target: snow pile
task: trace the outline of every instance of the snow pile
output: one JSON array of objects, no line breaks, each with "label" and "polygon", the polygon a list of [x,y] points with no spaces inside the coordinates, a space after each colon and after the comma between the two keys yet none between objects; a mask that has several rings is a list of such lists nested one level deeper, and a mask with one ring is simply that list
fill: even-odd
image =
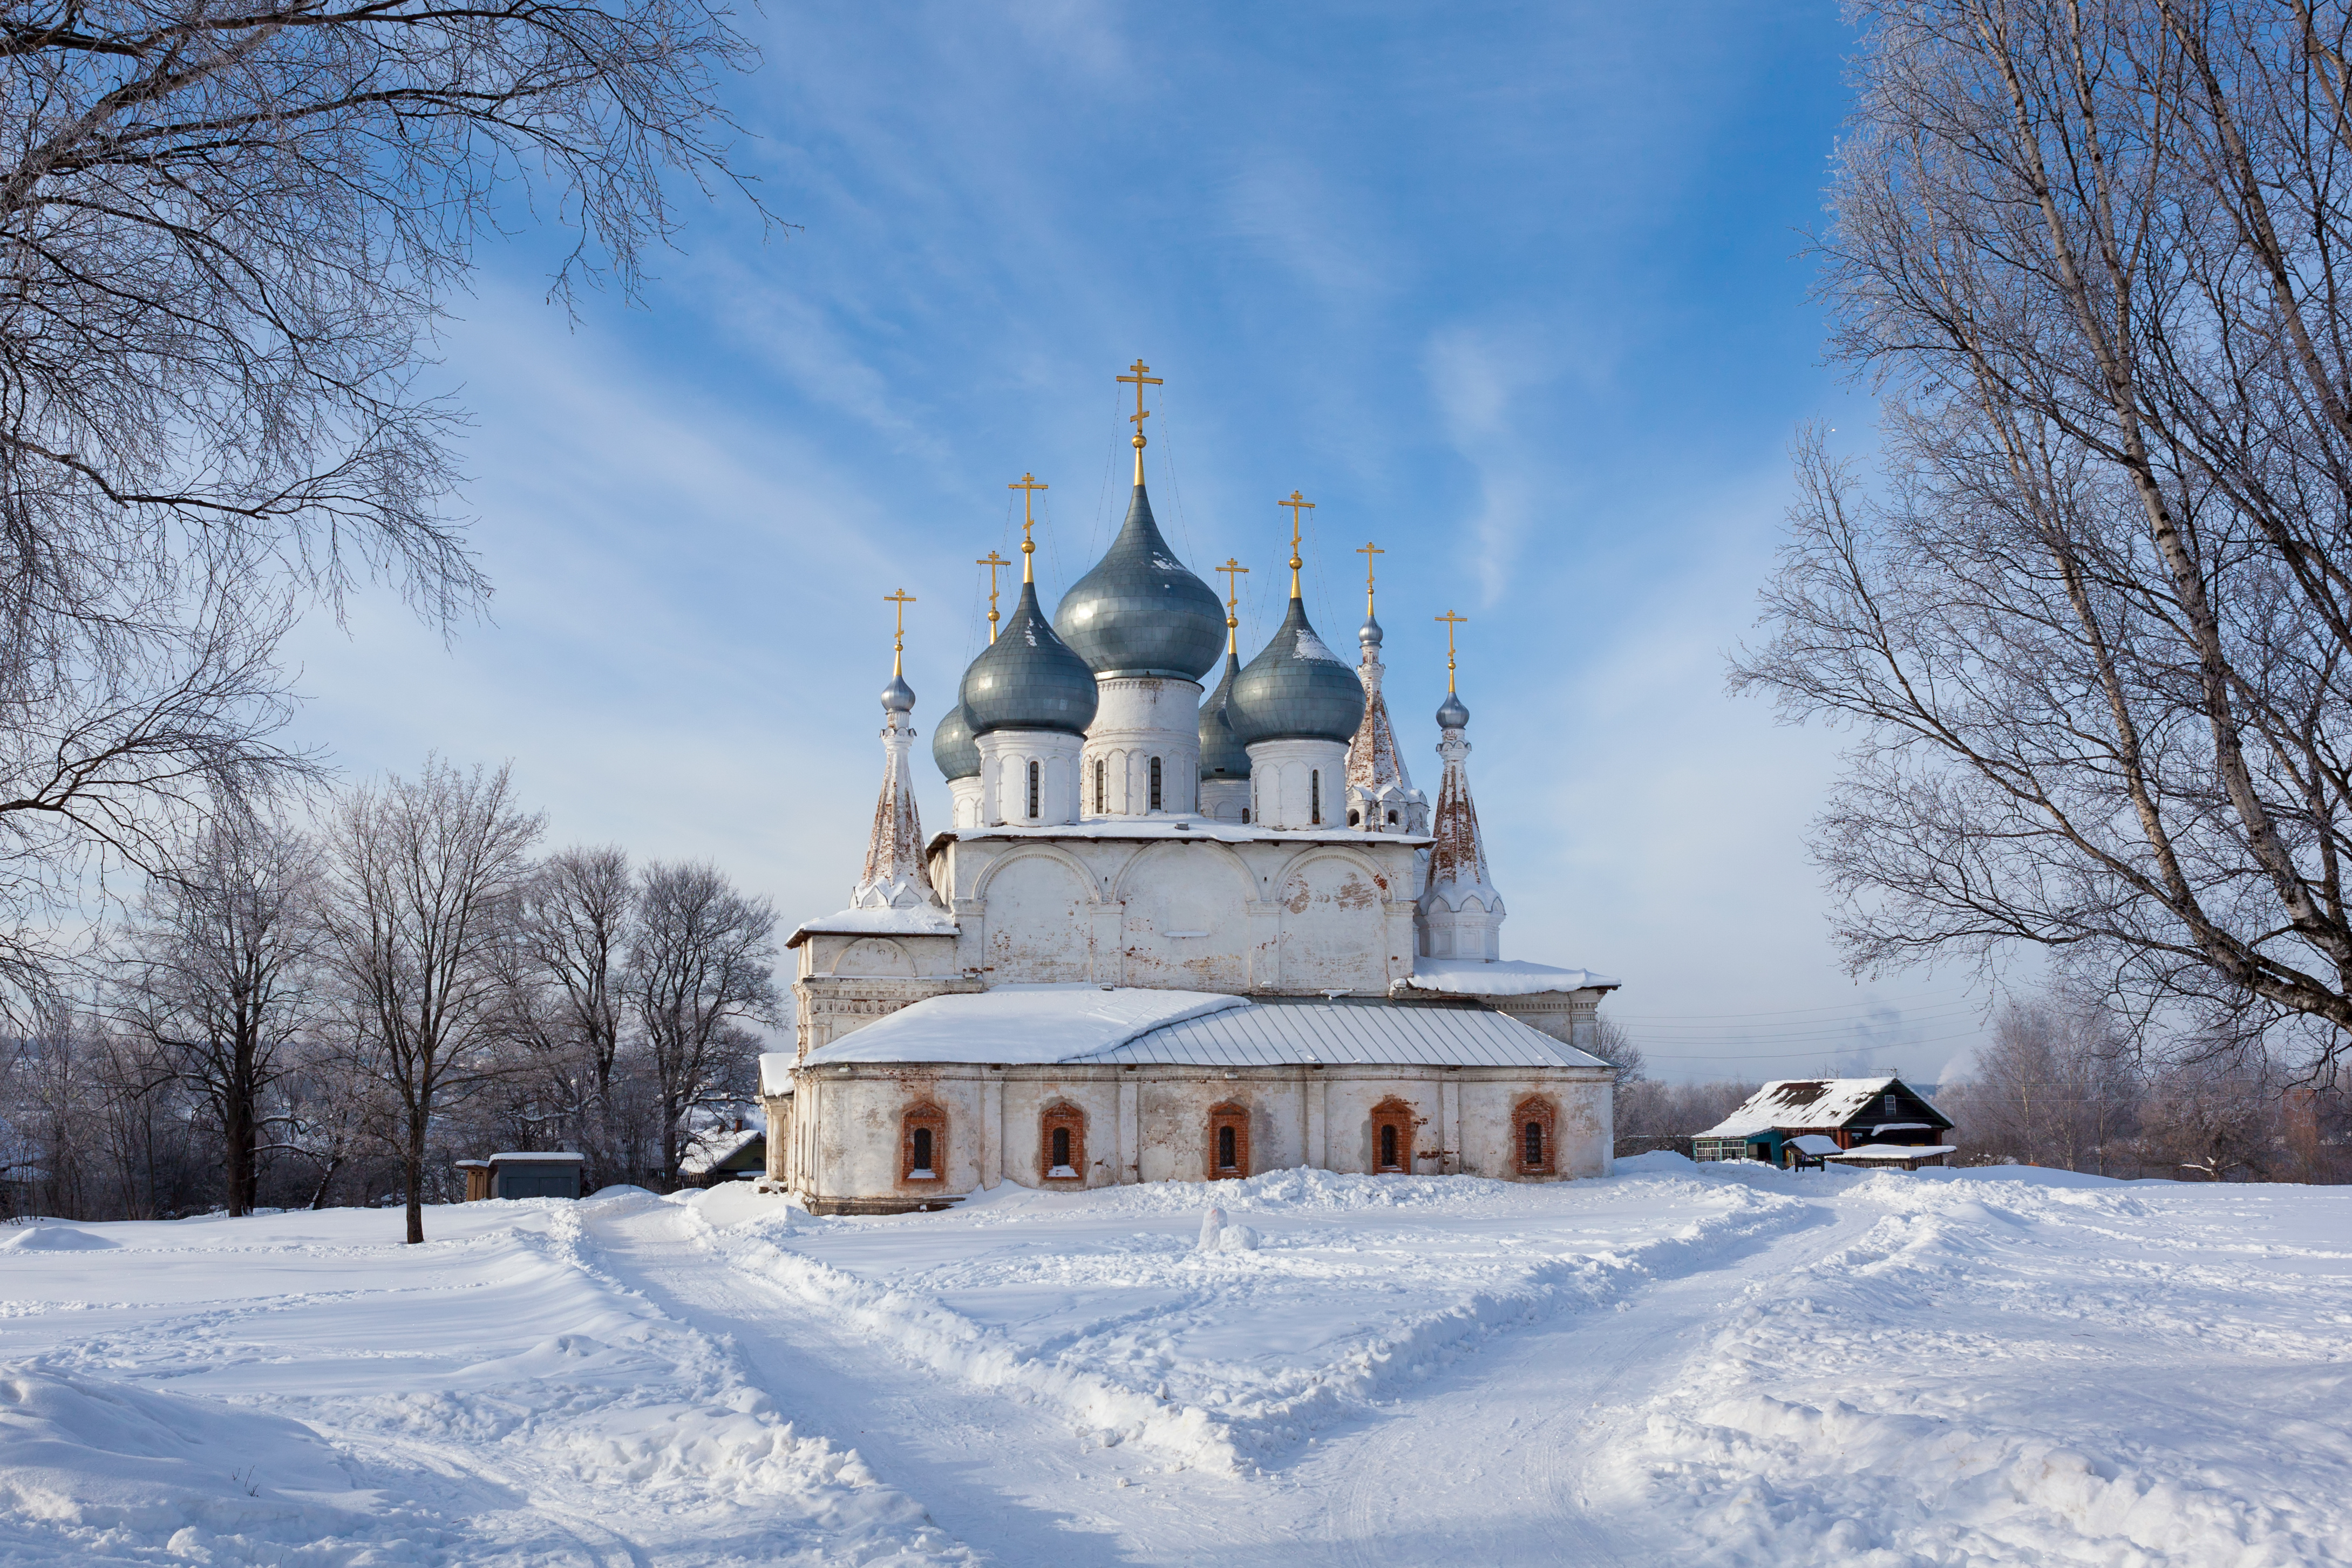
[{"label": "snow pile", "polygon": [[50,1222],[10,1228],[0,1235],[0,1250],[37,1251],[104,1250],[115,1249],[118,1244],[100,1235],[65,1224]]},{"label": "snow pile", "polygon": [[0,1364],[0,1561],[122,1560],[131,1553],[165,1555],[184,1561],[321,1564],[438,1562],[451,1540],[446,1531],[385,1504],[380,1492],[363,1489],[350,1468],[313,1430],[296,1421],[205,1401],[62,1374],[35,1361]]},{"label": "snow pile", "polygon": [[1617,988],[1622,982],[1585,969],[1559,967],[1525,961],[1416,957],[1412,974],[1400,984],[1406,988],[1453,994],[1503,996],[1518,996],[1591,988]]}]

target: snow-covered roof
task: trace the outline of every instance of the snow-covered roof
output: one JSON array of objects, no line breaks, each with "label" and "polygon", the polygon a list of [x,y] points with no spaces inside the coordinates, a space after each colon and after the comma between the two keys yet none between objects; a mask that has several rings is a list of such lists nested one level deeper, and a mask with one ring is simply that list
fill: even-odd
[{"label": "snow-covered roof", "polygon": [[936,904],[888,908],[846,909],[826,916],[804,922],[794,930],[783,945],[789,949],[797,946],[810,936],[823,934],[917,936],[956,936],[958,928],[954,915]]},{"label": "snow-covered roof", "polygon": [[1817,1156],[1841,1153],[1840,1146],[1834,1137],[1820,1134],[1803,1134],[1789,1139],[1789,1144],[1805,1154]]},{"label": "snow-covered roof", "polygon": [[926,998],[808,1055],[809,1066],[853,1062],[944,1061],[1002,1064],[1097,1063],[1231,1066],[1386,1064],[1603,1068],[1607,1064],[1501,1013],[1474,1007],[1396,1004],[1384,1001],[1265,1001],[1222,994],[1079,985],[1024,985]]},{"label": "snow-covered roof", "polygon": [[1825,1156],[1837,1161],[1864,1164],[1898,1161],[1948,1155],[1956,1152],[1956,1145],[1910,1145],[1888,1144],[1868,1144]]},{"label": "snow-covered roof", "polygon": [[761,1092],[763,1097],[793,1093],[791,1074],[795,1060],[793,1053],[762,1053],[758,1060]]},{"label": "snow-covered roof", "polygon": [[1159,1028],[1088,1060],[1107,1062],[1216,1066],[1385,1065],[1519,1067],[1604,1067],[1608,1064],[1502,1013],[1477,1008],[1401,1005],[1380,1002],[1278,1002],[1208,1014]]},{"label": "snow-covered roof", "polygon": [[1694,1135],[1699,1138],[1752,1138],[1773,1130],[1789,1131],[1842,1127],[1866,1110],[1872,1100],[1899,1087],[1927,1103],[1896,1077],[1885,1077],[1773,1081],[1769,1082],[1717,1125]]},{"label": "snow-covered roof", "polygon": [[582,1153],[553,1151],[510,1151],[492,1154],[487,1163],[494,1166],[501,1163],[583,1163],[586,1156]]},{"label": "snow-covered roof", "polygon": [[1414,959],[1414,973],[1401,983],[1401,988],[1457,995],[1517,996],[1589,988],[1617,988],[1622,982],[1588,971],[1519,961],[1424,957]]},{"label": "snow-covered roof", "polygon": [[1071,1061],[1116,1047],[1141,1033],[1198,1014],[1249,1005],[1244,998],[1211,993],[1076,984],[1009,984],[984,992],[942,995],[918,1001],[807,1055],[807,1064],[909,1061],[1001,1063],[1047,1063]]},{"label": "snow-covered roof", "polygon": [[712,1130],[697,1137],[688,1152],[680,1157],[679,1169],[685,1175],[701,1175],[714,1169],[754,1142],[765,1138],[764,1129],[756,1125],[732,1131]]}]

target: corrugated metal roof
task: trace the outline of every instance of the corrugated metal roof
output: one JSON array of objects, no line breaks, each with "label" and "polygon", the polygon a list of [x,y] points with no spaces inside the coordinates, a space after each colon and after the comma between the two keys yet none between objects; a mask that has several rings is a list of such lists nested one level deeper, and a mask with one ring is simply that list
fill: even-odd
[{"label": "corrugated metal roof", "polygon": [[1314,1064],[1522,1067],[1599,1067],[1606,1064],[1502,1013],[1467,1008],[1284,1002],[1234,1009],[1171,1023],[1077,1061],[1104,1063],[1247,1067]]}]

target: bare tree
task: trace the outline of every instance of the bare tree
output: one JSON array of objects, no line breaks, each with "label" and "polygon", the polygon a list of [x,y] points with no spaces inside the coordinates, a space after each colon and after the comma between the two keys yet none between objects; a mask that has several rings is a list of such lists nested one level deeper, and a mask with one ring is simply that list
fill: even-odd
[{"label": "bare tree", "polygon": [[224,1140],[223,1176],[227,1212],[241,1216],[256,1205],[265,1095],[278,1074],[280,1050],[316,1020],[318,854],[307,838],[265,818],[242,812],[215,817],[152,884],[119,967],[116,1015],[125,1026],[163,1049],[171,1071],[207,1105]]},{"label": "bare tree", "polygon": [[772,1020],[778,1001],[772,981],[774,914],[767,899],[746,899],[714,865],[653,862],[640,878],[636,926],[626,974],[629,996],[652,1058],[659,1097],[664,1183],[674,1185],[693,1112],[709,1103],[748,1097],[747,1073],[759,1041],[742,1024]]},{"label": "bare tree", "polygon": [[753,59],[725,11],[705,0],[607,0],[573,7],[271,0],[229,8],[190,0],[68,0],[0,12],[0,977],[18,1021],[52,969],[37,920],[79,894],[78,878],[125,863],[151,869],[187,812],[302,762],[271,742],[285,705],[273,646],[299,604],[371,576],[394,580],[425,616],[443,621],[478,605],[487,588],[447,508],[456,479],[448,442],[463,416],[423,374],[446,298],[463,280],[477,236],[530,204],[572,237],[554,287],[610,276],[634,291],[648,253],[677,229],[671,182],[730,183],[714,75]]},{"label": "bare tree", "polygon": [[1995,1017],[1991,1042],[1979,1053],[1974,1073],[1943,1108],[1955,1118],[1973,1155],[2110,1174],[2124,1144],[2132,1133],[2141,1090],[2128,1059],[2127,1040],[2095,999],[2063,995],[2011,998]]},{"label": "bare tree", "polygon": [[495,1047],[502,1037],[498,953],[513,903],[530,873],[529,852],[543,829],[543,819],[516,806],[507,768],[487,775],[478,767],[467,775],[433,758],[415,783],[394,778],[355,792],[341,804],[326,841],[336,875],[323,920],[352,1004],[360,1064],[396,1102],[409,1243],[424,1240],[422,1209],[428,1137],[436,1109],[499,1070]]},{"label": "bare tree", "polygon": [[2170,1065],[2157,1076],[2148,1099],[2142,1140],[2144,1160],[2162,1172],[2189,1171],[2219,1182],[2240,1171],[2252,1176],[2267,1175],[2282,1152],[2279,1091],[2270,1062],[2257,1051],[2221,1048]]},{"label": "bare tree", "polygon": [[1855,970],[2039,944],[2131,1001],[2137,1020],[2180,1009],[2217,1040],[2285,1025],[2315,1071],[2341,1050],[2352,1022],[2352,922],[2342,875],[2352,803],[2352,123],[2344,97],[2347,7],[2139,0],[1880,0],[1859,6],[1867,31],[1823,248],[1838,355],[1886,387],[1885,472],[1874,491],[1811,434],[1801,443],[1794,536],[1766,600],[1769,641],[1734,664],[1734,685],[1774,694],[1789,716],[1848,721],[1860,735],[1814,845],[1846,909],[1838,934]]}]

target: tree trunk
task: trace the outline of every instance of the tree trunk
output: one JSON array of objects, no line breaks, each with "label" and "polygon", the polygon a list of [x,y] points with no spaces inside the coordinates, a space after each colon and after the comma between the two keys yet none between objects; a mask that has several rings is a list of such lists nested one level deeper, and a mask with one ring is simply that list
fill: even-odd
[{"label": "tree trunk", "polygon": [[424,1243],[425,1239],[422,1214],[422,1189],[427,1125],[427,1118],[422,1112],[411,1115],[408,1139],[404,1153],[404,1175],[406,1222],[405,1243],[412,1245]]}]

